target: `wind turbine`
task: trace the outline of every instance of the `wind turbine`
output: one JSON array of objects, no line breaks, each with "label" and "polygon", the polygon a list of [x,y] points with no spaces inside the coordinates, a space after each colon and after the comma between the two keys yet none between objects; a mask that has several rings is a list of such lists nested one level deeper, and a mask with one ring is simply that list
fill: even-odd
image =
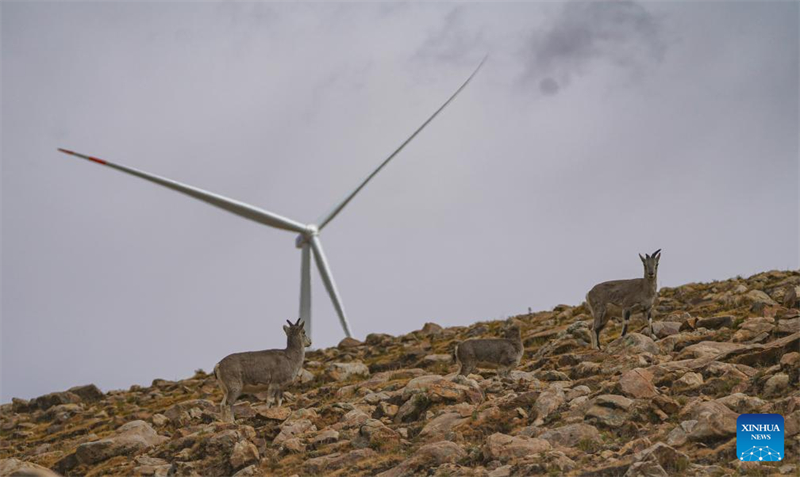
[{"label": "wind turbine", "polygon": [[459,94],[479,71],[486,59],[486,56],[462,85],[416,130],[353,190],[331,209],[314,223],[305,224],[245,203],[169,179],[98,158],[59,148],[59,151],[119,170],[182,193],[237,215],[271,227],[298,233],[295,246],[301,250],[300,318],[305,324],[306,331],[311,335],[311,258],[312,252],[321,277],[330,297],[346,336],[352,337],[350,326],[319,237],[321,232],[367,184],[380,171]]}]

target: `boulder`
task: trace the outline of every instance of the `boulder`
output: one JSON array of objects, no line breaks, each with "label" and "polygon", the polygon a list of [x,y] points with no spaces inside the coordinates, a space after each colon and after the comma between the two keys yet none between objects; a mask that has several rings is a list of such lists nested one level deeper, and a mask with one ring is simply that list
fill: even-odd
[{"label": "boulder", "polygon": [[399,445],[401,438],[400,434],[385,425],[381,421],[374,419],[369,419],[360,427],[359,434],[367,438],[370,448],[384,450],[389,448],[393,448]]},{"label": "boulder", "polygon": [[796,318],[782,319],[778,320],[777,326],[775,332],[782,335],[787,334],[791,334],[800,332],[800,317],[794,317]]},{"label": "boulder", "polygon": [[639,333],[628,333],[625,337],[621,337],[608,344],[607,352],[613,354],[649,353],[654,355],[659,354],[659,348],[651,338]]},{"label": "boulder", "polygon": [[62,404],[77,403],[81,401],[81,397],[76,394],[68,391],[58,392],[51,393],[32,399],[27,407],[35,409],[46,410],[54,406]]},{"label": "boulder", "polygon": [[766,306],[777,305],[777,303],[764,292],[760,290],[751,290],[744,295],[748,301],[749,301],[754,305],[761,305],[761,307]]},{"label": "boulder", "polygon": [[232,468],[236,470],[259,461],[259,452],[255,445],[248,441],[244,440],[236,443],[234,446],[229,458],[229,462]]},{"label": "boulder", "polygon": [[783,373],[779,373],[772,376],[765,382],[764,387],[764,395],[768,397],[777,396],[782,394],[789,386],[789,376]]},{"label": "boulder", "polygon": [[587,424],[579,423],[571,424],[554,429],[548,430],[538,436],[541,439],[548,441],[551,445],[571,448],[576,446],[582,441],[591,441],[595,442],[600,440],[600,434],[596,427]]},{"label": "boulder", "polygon": [[632,405],[633,401],[622,396],[616,395],[602,395],[595,398],[586,412],[585,419],[595,422],[605,427],[616,428],[622,427],[630,418],[628,411]]},{"label": "boulder", "polygon": [[416,394],[425,394],[433,403],[444,402],[462,402],[466,401],[475,404],[481,403],[484,398],[479,385],[473,380],[461,377],[452,381],[441,376],[437,375],[428,375],[414,378],[407,383],[402,392],[403,400],[407,399]]},{"label": "boulder", "polygon": [[536,400],[533,407],[536,412],[536,418],[535,425],[542,425],[548,416],[566,402],[565,394],[561,387],[555,387],[555,388],[542,392]]},{"label": "boulder", "polygon": [[420,438],[427,441],[444,439],[454,429],[469,421],[469,418],[462,417],[460,413],[456,412],[444,412],[427,423],[423,429],[419,433]]},{"label": "boulder", "polygon": [[209,400],[205,399],[194,399],[177,403],[166,410],[163,414],[171,421],[177,425],[186,425],[193,421],[203,420],[210,422],[216,418],[216,414],[218,410],[217,406]]},{"label": "boulder", "polygon": [[681,446],[686,443],[689,434],[690,434],[697,422],[696,420],[690,420],[686,421],[683,421],[670,432],[667,438],[667,444],[674,446]]},{"label": "boulder", "polygon": [[80,464],[91,465],[119,455],[130,455],[147,448],[161,444],[170,438],[159,436],[153,428],[146,421],[137,420],[125,424],[119,428],[115,436],[78,445],[75,452],[77,460]]},{"label": "boulder", "polygon": [[280,427],[281,431],[279,433],[274,439],[273,444],[279,445],[288,439],[300,436],[307,432],[311,432],[316,431],[316,427],[309,419],[296,419],[298,420],[285,421]]},{"label": "boulder", "polygon": [[261,405],[252,406],[257,416],[269,420],[284,421],[289,418],[292,412],[290,408],[284,406],[278,407],[267,406],[266,404],[259,404]]},{"label": "boulder", "polygon": [[105,396],[99,389],[96,385],[92,384],[87,384],[89,385],[76,386],[69,389],[68,391],[80,397],[81,400],[88,403],[95,402],[103,399]]},{"label": "boulder", "polygon": [[727,352],[716,358],[719,361],[729,362],[761,367],[770,366],[778,363],[783,356],[788,353],[797,351],[800,346],[800,333],[797,333],[772,341],[766,344],[754,344],[742,347],[738,349]]},{"label": "boulder", "polygon": [[364,344],[360,341],[351,337],[346,337],[341,340],[337,346],[340,349],[346,349],[358,347]]},{"label": "boulder", "polygon": [[681,474],[689,467],[690,459],[687,455],[662,442],[658,442],[652,446],[639,452],[634,457],[634,462],[654,462],[671,474]]},{"label": "boulder", "polygon": [[332,363],[328,365],[327,370],[328,375],[333,379],[340,382],[345,381],[358,376],[365,377],[370,375],[369,368],[363,363],[359,361],[351,361],[353,362],[339,363]]},{"label": "boulder", "polygon": [[310,474],[315,475],[325,475],[342,468],[351,468],[361,461],[375,458],[379,455],[373,449],[367,448],[350,451],[347,453],[335,453],[306,460],[303,466],[304,470]]},{"label": "boulder", "polygon": [[734,320],[733,316],[725,315],[723,316],[719,316],[703,318],[698,319],[694,326],[697,328],[717,329],[725,327],[728,328],[732,327]]},{"label": "boulder", "polygon": [[658,393],[652,382],[653,378],[653,374],[649,370],[642,368],[637,368],[626,372],[621,376],[619,382],[622,392],[626,395],[635,399],[650,398],[654,397]]},{"label": "boulder", "polygon": [[735,393],[715,400],[724,405],[735,412],[740,414],[747,413],[757,413],[767,402],[755,396],[749,396],[742,393]]},{"label": "boulder", "polygon": [[442,465],[455,463],[458,461],[467,457],[467,453],[458,445],[449,441],[440,441],[424,445],[417,450],[413,455],[395,467],[377,475],[377,477],[403,477],[417,475],[417,469],[428,469]]},{"label": "boulder", "polygon": [[643,462],[635,462],[629,466],[623,477],[669,477],[669,475],[658,463],[651,461],[647,461]]},{"label": "boulder", "polygon": [[551,445],[547,440],[522,436],[511,436],[500,433],[496,433],[491,435],[487,438],[483,447],[483,451],[484,457],[488,460],[498,460],[502,462],[519,459],[532,454],[536,454],[551,450]]},{"label": "boulder", "polygon": [[735,342],[749,342],[762,341],[767,338],[775,326],[773,318],[763,317],[756,317],[745,320],[740,326],[738,331],[733,336],[732,340]]},{"label": "boulder", "polygon": [[140,455],[134,459],[136,466],[133,470],[133,477],[167,477],[172,467],[172,465],[164,459],[152,457],[145,455]]},{"label": "boulder", "polygon": [[681,326],[682,322],[660,321],[653,323],[653,330],[656,337],[660,339],[672,335],[678,334]]},{"label": "boulder", "polygon": [[697,422],[687,437],[689,441],[700,442],[704,444],[725,439],[728,439],[736,434],[736,422],[738,415],[722,404],[716,401],[703,402],[693,407],[688,411],[688,415]]},{"label": "boulder", "polygon": [[430,323],[425,323],[423,327],[420,331],[421,334],[428,335],[434,335],[439,334],[444,330],[441,326],[437,324],[428,322]]},{"label": "boulder", "polygon": [[677,359],[686,359],[693,358],[697,359],[706,357],[711,358],[733,351],[739,350],[744,348],[747,346],[741,344],[725,342],[707,341],[702,341],[702,342],[685,347],[679,355]]},{"label": "boulder", "polygon": [[59,477],[58,474],[47,468],[33,463],[24,461],[16,458],[4,458],[0,460],[0,476],[29,477]]},{"label": "boulder", "polygon": [[354,428],[359,427],[365,423],[366,421],[370,419],[369,415],[368,415],[359,409],[353,409],[345,414],[335,426],[331,426],[338,430]]},{"label": "boulder", "polygon": [[672,384],[672,391],[680,394],[700,388],[704,384],[704,380],[701,374],[693,372],[688,372],[684,374]]}]

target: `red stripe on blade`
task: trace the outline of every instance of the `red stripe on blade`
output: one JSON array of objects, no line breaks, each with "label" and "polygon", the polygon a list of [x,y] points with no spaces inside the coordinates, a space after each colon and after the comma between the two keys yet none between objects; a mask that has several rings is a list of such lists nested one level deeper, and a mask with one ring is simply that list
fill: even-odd
[{"label": "red stripe on blade", "polygon": [[95,157],[88,156],[87,158],[92,161],[103,165],[106,165],[106,161],[103,160]]}]

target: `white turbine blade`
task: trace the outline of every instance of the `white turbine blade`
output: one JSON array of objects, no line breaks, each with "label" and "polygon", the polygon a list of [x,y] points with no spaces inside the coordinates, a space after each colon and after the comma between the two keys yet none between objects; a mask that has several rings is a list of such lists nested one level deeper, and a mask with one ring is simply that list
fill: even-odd
[{"label": "white turbine blade", "polygon": [[313,341],[312,332],[311,307],[311,278],[310,274],[311,270],[310,253],[310,243],[306,242],[302,244],[301,273],[300,309],[299,315],[301,321],[305,323],[305,329],[307,334]]},{"label": "white turbine blade", "polygon": [[320,231],[334,218],[377,173],[385,166],[433,120],[467,85],[478,72],[486,60],[487,56],[482,60],[478,66],[462,85],[453,93],[449,99],[445,102],[410,136],[393,152],[349,194],[345,198],[318,221],[318,227]]},{"label": "white turbine blade", "polygon": [[334,281],[332,276],[318,236],[312,236],[311,242],[314,252],[316,263],[324,283],[328,292],[339,317],[341,325],[347,337],[353,337],[346,317],[345,312]]},{"label": "white turbine blade", "polygon": [[213,193],[168,179],[94,157],[59,148],[59,151],[119,170],[182,193],[222,209],[237,215],[271,227],[302,233],[307,232],[307,227],[295,221],[250,205]]}]

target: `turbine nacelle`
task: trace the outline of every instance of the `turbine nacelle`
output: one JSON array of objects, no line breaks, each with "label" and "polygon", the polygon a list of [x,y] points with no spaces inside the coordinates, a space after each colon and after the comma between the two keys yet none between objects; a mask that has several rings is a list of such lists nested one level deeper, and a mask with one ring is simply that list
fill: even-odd
[{"label": "turbine nacelle", "polygon": [[296,248],[301,249],[304,244],[311,244],[311,238],[319,235],[320,232],[317,226],[313,224],[306,225],[306,230],[298,235],[296,238],[295,244]]}]

